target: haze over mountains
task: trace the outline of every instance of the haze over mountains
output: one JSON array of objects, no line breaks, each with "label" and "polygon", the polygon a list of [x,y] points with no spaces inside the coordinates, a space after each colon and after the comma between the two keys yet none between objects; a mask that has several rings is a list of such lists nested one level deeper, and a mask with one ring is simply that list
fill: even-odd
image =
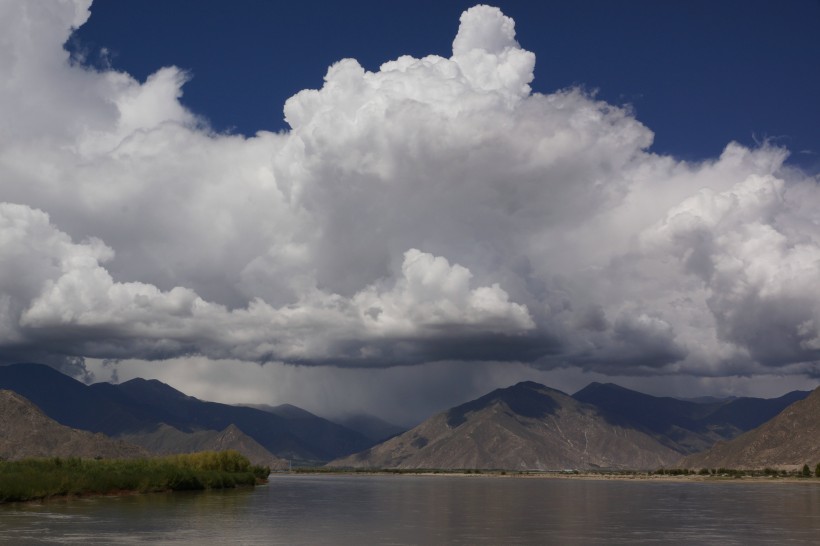
[{"label": "haze over mountains", "polygon": [[[363,432],[334,423],[292,405],[247,407],[200,401],[156,380],[134,379],[121,384],[84,384],[41,364],[20,364],[0,367],[0,389],[10,389],[39,407],[39,411],[64,427],[110,436],[155,454],[206,450],[237,449],[257,463],[280,468],[290,463],[316,465],[330,461],[334,467],[402,468],[494,468],[532,470],[581,469],[651,469],[678,464],[682,457],[714,447],[715,456],[738,460],[719,467],[764,461],[768,465],[786,464],[783,452],[762,458],[750,454],[765,443],[753,435],[760,431],[779,446],[790,433],[801,458],[819,452],[816,432],[809,436],[797,433],[814,430],[808,422],[817,421],[819,394],[795,391],[774,399],[747,398],[688,400],[651,396],[611,384],[592,383],[572,396],[537,383],[525,382],[501,389],[436,415],[403,434],[377,417],[355,417],[348,422]],[[7,442],[22,442],[21,437],[8,435],[21,428],[10,411],[0,431]],[[745,438],[753,438],[746,447],[725,451]],[[66,433],[51,426],[41,428],[63,438]],[[41,453],[30,445],[21,451]],[[734,442],[724,443],[743,434]]]}]

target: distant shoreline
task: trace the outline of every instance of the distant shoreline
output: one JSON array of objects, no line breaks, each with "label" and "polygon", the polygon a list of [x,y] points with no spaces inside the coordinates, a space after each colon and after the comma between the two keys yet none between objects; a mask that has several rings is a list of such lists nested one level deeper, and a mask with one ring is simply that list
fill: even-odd
[{"label": "distant shoreline", "polygon": [[786,476],[758,475],[748,475],[736,476],[723,474],[719,475],[703,475],[692,473],[686,475],[660,474],[637,471],[633,472],[555,471],[545,471],[463,470],[423,470],[398,469],[364,470],[346,469],[342,470],[312,469],[294,469],[293,471],[273,472],[269,478],[274,481],[277,475],[369,476],[410,476],[433,477],[489,478],[582,480],[595,481],[636,481],[678,483],[694,482],[703,483],[800,483],[820,485],[820,479],[814,476],[806,477],[791,475]]}]

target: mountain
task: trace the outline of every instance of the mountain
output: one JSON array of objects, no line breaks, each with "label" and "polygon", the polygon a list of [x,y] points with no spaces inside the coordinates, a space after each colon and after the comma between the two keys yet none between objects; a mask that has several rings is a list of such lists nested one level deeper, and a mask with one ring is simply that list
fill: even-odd
[{"label": "mountain", "polygon": [[135,433],[122,434],[119,438],[130,443],[140,446],[155,454],[166,454],[189,453],[204,451],[216,451],[235,450],[248,457],[252,464],[266,466],[272,469],[283,469],[288,467],[288,462],[283,459],[276,457],[254,440],[242,432],[238,427],[231,425],[222,431],[204,430],[186,433],[165,424],[160,424],[154,430]]},{"label": "mountain", "polygon": [[808,396],[808,392],[794,391],[775,399],[745,398],[735,398],[707,401],[682,400],[668,397],[655,397],[612,384],[592,383],[573,395],[574,399],[597,406],[610,423],[636,428],[646,432],[668,447],[683,454],[695,453],[709,448],[717,442],[733,438],[766,422],[792,403]]},{"label": "mountain", "polygon": [[709,415],[707,421],[713,425],[721,423],[726,423],[743,431],[751,430],[765,423],[796,402],[805,399],[810,395],[812,391],[792,391],[780,397],[769,399],[743,397],[734,399],[722,405]]},{"label": "mountain", "polygon": [[311,419],[317,417],[317,416],[299,407],[289,404],[283,404],[276,406],[266,406],[261,409],[282,417],[296,419]]},{"label": "mountain", "polygon": [[112,436],[123,430],[137,430],[149,423],[126,410],[118,404],[98,395],[83,383],[67,376],[52,368],[41,364],[26,363],[0,366],[0,388],[14,391],[31,401],[47,415],[61,424],[78,429],[100,432]]},{"label": "mountain", "polygon": [[[357,414],[331,419],[331,421],[348,429],[358,432],[370,440],[375,444],[407,430],[407,428],[398,426],[371,415],[365,414]],[[251,407],[281,416],[295,419],[302,418],[315,418],[316,416],[301,408],[288,404],[273,406],[262,404],[246,404],[247,407]]]},{"label": "mountain", "polygon": [[60,424],[46,416],[38,407],[19,394],[9,390],[0,390],[0,459],[8,459],[12,460],[33,457],[130,458],[148,456],[147,450],[120,440],[114,440],[100,433],[92,433],[71,428]]},{"label": "mountain", "polygon": [[361,434],[301,410],[290,416],[277,415],[257,409],[203,401],[185,394],[157,380],[134,379],[121,384],[99,383],[89,386],[66,376],[47,366],[36,364],[17,364],[0,367],[0,387],[18,392],[40,407],[47,415],[60,423],[74,428],[116,436],[155,431],[160,424],[166,424],[184,433],[191,433],[204,430],[223,431],[232,424],[277,457],[307,461],[326,461],[365,449],[374,443]]},{"label": "mountain", "polygon": [[813,390],[805,399],[794,402],[772,419],[758,427],[726,442],[720,442],[707,451],[685,457],[678,465],[687,468],[759,468],[810,464],[813,468],[820,460],[820,388]]},{"label": "mountain", "polygon": [[162,422],[186,432],[198,430],[221,430],[232,424],[238,427],[272,453],[278,456],[290,459],[303,459],[315,461],[326,461],[344,454],[353,453],[373,444],[362,435],[303,410],[296,412],[291,416],[282,416],[253,408],[201,401],[193,397],[188,396],[157,380],[134,379],[115,386],[138,404],[143,411],[148,404],[156,422]]},{"label": "mountain", "polygon": [[358,432],[375,442],[380,442],[407,431],[406,427],[401,427],[385,421],[377,417],[366,414],[357,414],[335,419],[334,421],[341,425]]},{"label": "mountain", "polygon": [[642,431],[608,422],[597,408],[580,402],[562,392],[531,382],[525,382],[503,389],[498,389],[477,399],[436,415],[407,432],[363,452],[334,461],[328,466],[339,467],[409,468],[493,468],[531,470],[614,468],[655,468],[677,460],[678,454]]},{"label": "mountain", "polygon": [[736,396],[719,397],[706,395],[707,396],[689,397],[678,397],[679,401],[680,400],[698,403],[718,403],[727,402],[737,398]]},{"label": "mountain", "polygon": [[[371,415],[365,414],[358,414],[335,418],[329,420],[347,429],[355,431],[368,439],[373,444],[380,442],[407,430],[407,428],[398,426]],[[301,408],[288,404],[273,406],[262,404],[246,404],[247,407],[251,407],[281,416],[293,419],[315,419],[317,416]]]},{"label": "mountain", "polygon": [[281,417],[290,418],[301,418],[316,417],[316,415],[296,406],[289,404],[283,404],[275,406],[264,404],[239,404],[240,407],[248,407],[264,411]]}]

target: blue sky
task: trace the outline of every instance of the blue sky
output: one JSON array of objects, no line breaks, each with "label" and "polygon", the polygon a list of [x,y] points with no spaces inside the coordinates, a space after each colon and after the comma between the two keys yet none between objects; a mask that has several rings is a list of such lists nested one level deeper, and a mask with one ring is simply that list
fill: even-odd
[{"label": "blue sky", "polygon": [[405,424],[517,381],[534,380],[571,393],[592,381],[609,381],[659,395],[773,395],[817,385],[820,371],[820,184],[818,180],[818,2],[502,2],[496,7],[458,2],[374,2],[316,3],[98,0],[0,2],[0,272],[0,362],[43,362],[89,380],[156,378],[203,399],[266,404],[291,403],[325,415],[368,412]]},{"label": "blue sky", "polygon": [[[764,0],[618,1],[582,0],[569,2],[502,1],[494,3],[515,20],[518,41],[538,57],[533,90],[545,93],[575,85],[598,91],[598,97],[616,105],[632,104],[639,119],[656,133],[652,150],[688,159],[716,157],[730,140],[750,145],[768,138],[792,151],[791,162],[816,171],[820,165],[820,3],[810,0],[768,1]],[[192,72],[193,78],[185,87],[184,103],[209,119],[215,128],[250,135],[261,129],[277,131],[286,128],[282,114],[283,101],[303,88],[320,88],[326,68],[343,57],[354,57],[369,71],[402,54],[448,56],[460,13],[475,3],[462,1],[413,1],[289,2],[247,0],[231,3],[208,0],[102,0],[94,3],[91,20],[78,31],[72,45],[88,52],[92,60],[105,47],[112,65],[143,80],[160,66],[175,65]]]}]

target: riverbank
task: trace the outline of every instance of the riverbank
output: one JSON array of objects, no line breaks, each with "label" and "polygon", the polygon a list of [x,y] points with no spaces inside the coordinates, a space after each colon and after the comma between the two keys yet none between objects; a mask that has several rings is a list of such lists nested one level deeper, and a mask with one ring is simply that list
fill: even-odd
[{"label": "riverbank", "polygon": [[813,483],[820,484],[820,478],[813,475],[805,476],[799,471],[788,471],[784,473],[765,470],[712,469],[707,472],[697,472],[689,471],[685,474],[678,470],[652,471],[583,471],[575,470],[553,471],[520,471],[469,469],[463,470],[441,469],[329,469],[320,467],[294,469],[290,474],[341,475],[398,475],[456,477],[537,479],[590,480],[628,480],[666,482],[722,482],[745,483],[755,482],[778,483]]},{"label": "riverbank", "polygon": [[49,499],[57,497],[80,497],[92,495],[123,494],[156,492],[231,488],[239,486],[253,486],[267,481],[269,468],[251,465],[249,459],[234,451],[205,452],[144,459],[114,459],[102,460],[71,458],[50,458],[0,462],[0,503],[18,502]]}]

